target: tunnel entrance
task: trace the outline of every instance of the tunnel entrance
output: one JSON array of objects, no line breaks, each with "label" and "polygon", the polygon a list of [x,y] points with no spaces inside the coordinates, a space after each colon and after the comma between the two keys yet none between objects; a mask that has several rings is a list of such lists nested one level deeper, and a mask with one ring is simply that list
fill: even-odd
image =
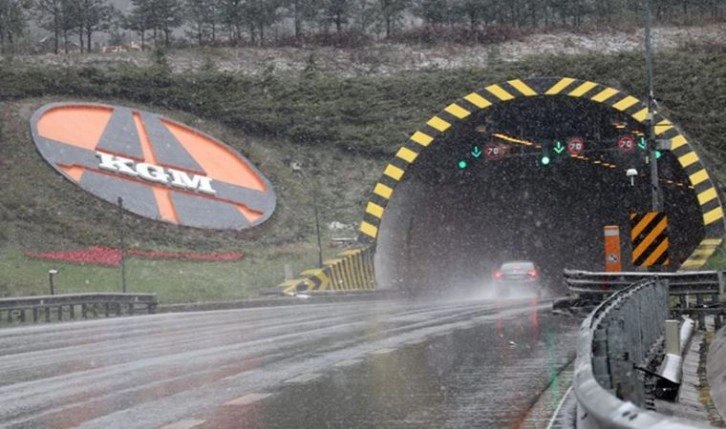
[{"label": "tunnel entrance", "polygon": [[[650,211],[651,200],[648,155],[643,137],[646,131],[638,105],[629,110],[613,108],[612,104],[595,102],[591,97],[603,91],[599,89],[588,97],[575,97],[570,93],[509,99],[471,112],[453,121],[451,106],[428,122],[423,135],[433,134],[433,127],[443,129],[428,145],[421,145],[422,137],[414,135],[421,150],[410,144],[402,149],[377,184],[361,231],[366,232],[366,222],[374,221],[370,211],[380,214],[375,233],[375,270],[379,288],[399,287],[414,292],[450,293],[454,289],[466,290],[485,287],[495,267],[505,261],[523,259],[535,261],[556,293],[565,292],[558,283],[563,268],[604,270],[603,227],[608,224],[620,226],[624,270],[631,269],[629,213]],[[670,269],[676,269],[712,231],[705,221],[702,188],[689,174],[677,152],[664,149],[657,160],[665,211],[669,217]],[[498,86],[503,92],[489,90],[489,98],[507,98],[505,88]],[[638,172],[632,179],[625,174],[631,168]],[[397,169],[404,172],[394,184]],[[384,202],[386,189],[394,190]],[[452,124],[448,128],[436,119]],[[669,124],[658,117],[661,126]],[[452,106],[467,106],[463,101]],[[660,133],[667,138],[669,129]]]}]

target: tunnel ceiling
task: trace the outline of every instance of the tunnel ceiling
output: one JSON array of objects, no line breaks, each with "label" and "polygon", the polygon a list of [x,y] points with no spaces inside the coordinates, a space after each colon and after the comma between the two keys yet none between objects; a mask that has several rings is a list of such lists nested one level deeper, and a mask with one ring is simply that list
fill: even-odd
[{"label": "tunnel ceiling", "polygon": [[[510,259],[530,259],[539,263],[544,271],[554,277],[563,267],[602,270],[604,257],[602,231],[604,225],[620,225],[624,267],[630,266],[628,213],[648,211],[650,206],[649,168],[644,139],[647,108],[640,100],[609,87],[572,78],[538,78],[488,86],[452,103],[416,131],[385,168],[370,197],[358,240],[376,245],[376,275],[381,286],[413,284],[427,286],[476,283],[497,264]],[[658,113],[654,116],[656,135],[666,146],[658,160],[665,211],[669,217],[670,267],[696,268],[702,265],[720,242],[724,232],[723,212],[716,190],[700,159],[680,130]],[[632,183],[625,171],[636,169]]]}]

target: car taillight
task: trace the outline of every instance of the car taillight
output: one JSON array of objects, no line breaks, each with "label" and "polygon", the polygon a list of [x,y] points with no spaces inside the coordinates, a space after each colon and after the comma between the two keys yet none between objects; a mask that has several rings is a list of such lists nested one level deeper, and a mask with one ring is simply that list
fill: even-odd
[{"label": "car taillight", "polygon": [[496,279],[502,279],[504,277],[504,273],[500,270],[499,270],[495,272],[494,277]]},{"label": "car taillight", "polygon": [[535,270],[532,270],[528,271],[528,276],[531,278],[537,278],[538,276],[538,272]]}]

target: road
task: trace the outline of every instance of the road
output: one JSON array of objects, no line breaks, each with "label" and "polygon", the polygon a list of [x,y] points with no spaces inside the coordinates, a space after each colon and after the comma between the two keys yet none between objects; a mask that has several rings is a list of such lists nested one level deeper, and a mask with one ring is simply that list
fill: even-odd
[{"label": "road", "polygon": [[548,303],[525,299],[502,302],[479,300],[443,303],[415,303],[403,301],[375,301],[304,305],[211,312],[165,314],[13,328],[0,330],[0,426],[5,427],[160,428],[175,429],[194,428],[449,427],[523,427],[527,410],[574,355],[577,319],[551,315]]}]

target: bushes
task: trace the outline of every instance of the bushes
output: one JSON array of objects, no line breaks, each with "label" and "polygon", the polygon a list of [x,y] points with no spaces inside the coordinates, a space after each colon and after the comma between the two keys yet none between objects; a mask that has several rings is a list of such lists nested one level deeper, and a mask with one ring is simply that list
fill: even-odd
[{"label": "bushes", "polygon": [[[350,148],[357,152],[376,156],[389,153],[429,117],[451,101],[489,82],[497,82],[513,78],[541,75],[562,75],[580,77],[611,84],[637,95],[642,93],[643,64],[641,56],[636,53],[610,56],[545,57],[522,63],[494,65],[485,70],[420,71],[385,77],[340,78],[316,73],[302,77],[289,75],[247,76],[211,71],[170,74],[155,67],[127,67],[106,71],[87,67],[79,70],[42,68],[16,68],[0,67],[0,93],[2,98],[19,98],[46,95],[86,96],[96,98],[116,98],[190,112],[204,118],[217,120],[249,134],[287,139],[298,144]],[[659,56],[657,63],[656,89],[661,100],[684,100],[676,107],[695,112],[719,109],[707,103],[690,103],[682,82],[694,79],[717,82],[726,66],[726,59],[709,51],[705,53],[677,53]],[[467,29],[430,28],[420,30],[424,35],[399,35],[430,40],[441,31],[445,35],[452,31],[465,37]],[[707,60],[709,68],[692,68],[687,65]],[[697,132],[711,124],[684,124]],[[497,35],[495,26],[486,37],[516,37],[511,34]]]},{"label": "bushes", "polygon": [[278,39],[274,43],[275,46],[282,47],[288,46],[295,47],[314,46],[344,48],[357,48],[370,45],[374,40],[370,35],[357,31],[346,31],[339,33],[319,33],[305,34],[300,37],[289,36]]},{"label": "bushes", "polygon": [[526,35],[531,34],[532,30],[508,26],[491,26],[472,28],[468,26],[430,25],[432,26],[419,27],[393,34],[388,40],[395,43],[434,45],[444,43],[450,43],[466,45],[484,44],[485,45],[523,39]]}]

